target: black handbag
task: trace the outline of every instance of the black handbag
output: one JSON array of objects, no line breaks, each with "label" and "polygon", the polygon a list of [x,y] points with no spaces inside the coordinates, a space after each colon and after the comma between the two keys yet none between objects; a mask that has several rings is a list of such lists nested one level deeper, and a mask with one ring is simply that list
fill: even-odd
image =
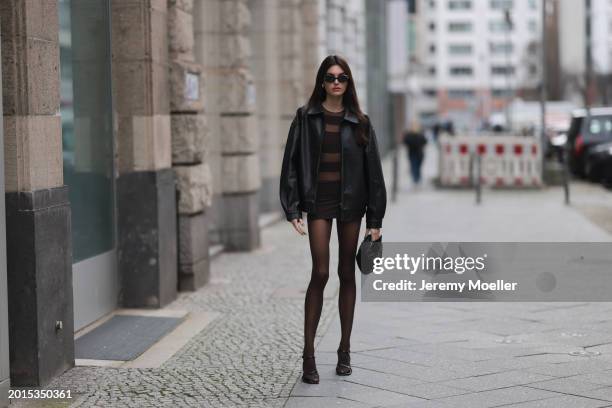
[{"label": "black handbag", "polygon": [[382,233],[376,241],[372,241],[371,234],[367,234],[362,241],[357,252],[356,257],[356,261],[358,266],[360,270],[363,274],[368,274],[372,272],[373,268],[373,262],[374,258],[378,257],[382,257]]}]

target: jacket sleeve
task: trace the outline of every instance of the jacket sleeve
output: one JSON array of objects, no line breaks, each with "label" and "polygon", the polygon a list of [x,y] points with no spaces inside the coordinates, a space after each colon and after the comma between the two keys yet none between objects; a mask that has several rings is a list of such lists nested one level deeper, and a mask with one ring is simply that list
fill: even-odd
[{"label": "jacket sleeve", "polygon": [[368,196],[366,214],[366,228],[381,228],[386,209],[386,189],[385,184],[376,134],[368,117],[369,127],[369,141],[364,150],[366,155],[365,162],[368,191]]},{"label": "jacket sleeve", "polygon": [[280,185],[279,189],[281,205],[287,220],[290,221],[297,218],[302,218],[302,213],[299,207],[300,202],[298,180],[298,173],[297,169],[298,161],[300,128],[301,124],[300,113],[300,109],[298,109],[292,122],[289,130],[284,152],[280,178]]}]

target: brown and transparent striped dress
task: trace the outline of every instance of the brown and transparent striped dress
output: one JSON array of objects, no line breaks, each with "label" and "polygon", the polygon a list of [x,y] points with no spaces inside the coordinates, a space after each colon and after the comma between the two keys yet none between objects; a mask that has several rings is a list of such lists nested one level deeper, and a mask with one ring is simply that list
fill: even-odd
[{"label": "brown and transparent striped dress", "polygon": [[318,218],[327,218],[325,219],[339,218],[340,214],[341,180],[341,150],[340,125],[344,117],[344,110],[340,112],[331,112],[323,108],[324,120],[324,134],[319,167],[315,212],[307,214],[309,219]]}]

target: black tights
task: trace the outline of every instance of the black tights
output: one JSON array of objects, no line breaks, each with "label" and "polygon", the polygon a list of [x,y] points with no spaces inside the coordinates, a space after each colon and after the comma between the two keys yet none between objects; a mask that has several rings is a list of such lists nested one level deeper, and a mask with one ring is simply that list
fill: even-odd
[{"label": "black tights", "polygon": [[[304,351],[306,355],[314,355],[314,340],[323,305],[323,292],[329,277],[329,264],[330,252],[329,247],[332,225],[332,220],[322,219],[313,219],[308,222],[309,239],[313,268],[305,300]],[[355,258],[359,237],[361,221],[341,222],[337,221],[337,231],[339,247],[339,255],[338,274],[340,282],[340,289],[338,305],[341,323],[341,334],[340,349],[349,350],[350,346],[350,340],[356,297],[355,266]]]}]

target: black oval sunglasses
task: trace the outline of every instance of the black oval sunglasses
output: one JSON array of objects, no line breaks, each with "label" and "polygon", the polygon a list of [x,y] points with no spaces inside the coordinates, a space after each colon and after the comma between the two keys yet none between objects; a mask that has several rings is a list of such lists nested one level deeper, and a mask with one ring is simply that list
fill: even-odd
[{"label": "black oval sunglasses", "polygon": [[336,79],[341,83],[345,83],[349,80],[349,76],[346,74],[341,74],[337,77],[331,74],[328,73],[324,75],[324,81],[329,83],[333,83]]}]

